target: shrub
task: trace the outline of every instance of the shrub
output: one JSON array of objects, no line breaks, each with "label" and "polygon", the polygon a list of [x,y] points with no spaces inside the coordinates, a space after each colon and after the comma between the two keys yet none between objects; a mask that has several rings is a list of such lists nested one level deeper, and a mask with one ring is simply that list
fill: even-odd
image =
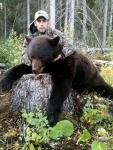
[{"label": "shrub", "polygon": [[0,48],[0,63],[5,63],[7,67],[11,67],[15,65],[20,63],[22,44],[22,38],[18,36],[17,35],[15,31],[12,31],[9,36],[6,40],[1,40],[0,45],[1,45]]}]

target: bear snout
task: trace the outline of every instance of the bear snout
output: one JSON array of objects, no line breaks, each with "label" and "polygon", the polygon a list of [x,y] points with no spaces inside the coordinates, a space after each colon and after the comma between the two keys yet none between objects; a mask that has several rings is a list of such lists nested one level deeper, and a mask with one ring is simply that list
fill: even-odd
[{"label": "bear snout", "polygon": [[32,63],[31,61],[32,67],[32,73],[34,74],[38,74],[43,72],[44,68],[44,66],[40,60],[32,59]]},{"label": "bear snout", "polygon": [[35,74],[39,74],[43,72],[44,68],[45,67],[40,67],[42,68],[32,68],[32,73]]}]

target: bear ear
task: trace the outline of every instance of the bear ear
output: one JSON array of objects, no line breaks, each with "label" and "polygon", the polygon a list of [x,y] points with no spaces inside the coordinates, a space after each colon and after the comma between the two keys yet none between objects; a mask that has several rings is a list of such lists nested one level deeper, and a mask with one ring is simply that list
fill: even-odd
[{"label": "bear ear", "polygon": [[59,43],[60,37],[58,36],[54,37],[56,38],[50,39],[49,38],[49,43],[54,46],[55,46]]},{"label": "bear ear", "polygon": [[28,43],[29,44],[33,38],[29,36],[25,35],[25,38]]}]

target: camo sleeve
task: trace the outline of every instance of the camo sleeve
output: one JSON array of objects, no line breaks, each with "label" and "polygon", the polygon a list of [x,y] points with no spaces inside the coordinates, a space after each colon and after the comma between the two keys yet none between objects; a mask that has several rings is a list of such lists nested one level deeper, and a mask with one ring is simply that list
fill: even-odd
[{"label": "camo sleeve", "polygon": [[73,43],[71,39],[66,37],[67,36],[63,35],[65,34],[60,31],[56,29],[54,30],[53,31],[53,36],[57,36],[57,34],[60,38],[60,42],[65,46],[63,46],[63,50],[62,51],[65,57],[66,57],[74,53],[76,49],[74,47]]},{"label": "camo sleeve", "polygon": [[27,52],[28,41],[27,43],[26,39],[24,39],[22,51],[22,55],[21,62],[25,64],[30,65],[30,62],[28,58],[27,54],[26,50]]}]

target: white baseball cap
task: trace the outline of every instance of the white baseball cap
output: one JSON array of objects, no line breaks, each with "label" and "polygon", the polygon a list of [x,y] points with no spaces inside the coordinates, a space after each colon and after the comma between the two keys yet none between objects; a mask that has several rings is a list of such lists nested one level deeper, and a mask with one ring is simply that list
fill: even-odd
[{"label": "white baseball cap", "polygon": [[39,11],[38,11],[35,13],[34,20],[38,19],[39,17],[43,17],[48,20],[48,15],[46,11],[41,10]]}]

